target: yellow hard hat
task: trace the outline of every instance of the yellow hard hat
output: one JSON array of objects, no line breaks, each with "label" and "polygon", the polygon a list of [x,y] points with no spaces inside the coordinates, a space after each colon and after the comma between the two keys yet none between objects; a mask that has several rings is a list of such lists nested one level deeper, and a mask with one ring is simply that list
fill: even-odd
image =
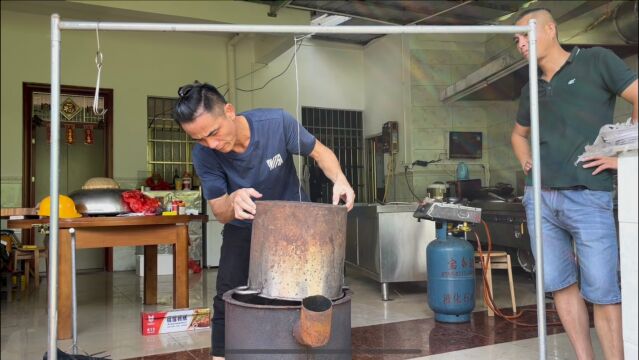
[{"label": "yellow hard hat", "polygon": [[[75,218],[83,216],[77,212],[75,205],[73,201],[70,197],[63,195],[59,195],[59,218]],[[47,196],[38,204],[37,209],[37,214],[40,216],[50,216],[51,212],[51,200],[50,196]]]}]

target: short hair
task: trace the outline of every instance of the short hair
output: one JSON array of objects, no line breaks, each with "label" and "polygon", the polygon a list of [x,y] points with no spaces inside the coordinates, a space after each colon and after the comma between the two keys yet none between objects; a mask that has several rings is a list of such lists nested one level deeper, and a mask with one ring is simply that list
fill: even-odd
[{"label": "short hair", "polygon": [[541,7],[537,7],[539,8],[529,8],[523,11],[519,14],[517,16],[514,22],[515,23],[519,22],[522,19],[526,16],[533,13],[545,11],[549,14],[554,24],[555,24],[556,38],[559,39],[558,33],[559,31],[557,24],[553,16],[551,11],[547,8]]},{"label": "short hair", "polygon": [[188,123],[192,121],[203,112],[214,112],[220,110],[227,103],[224,97],[215,86],[205,83],[201,83],[196,81],[192,84],[188,84],[183,86],[178,89],[179,98],[173,113],[173,117],[178,124]]},{"label": "short hair", "polygon": [[552,16],[552,12],[547,8],[541,7],[537,7],[539,8],[529,8],[525,10],[518,14],[514,22],[516,23],[529,14],[543,11],[547,12],[551,17],[554,21],[554,17]]}]

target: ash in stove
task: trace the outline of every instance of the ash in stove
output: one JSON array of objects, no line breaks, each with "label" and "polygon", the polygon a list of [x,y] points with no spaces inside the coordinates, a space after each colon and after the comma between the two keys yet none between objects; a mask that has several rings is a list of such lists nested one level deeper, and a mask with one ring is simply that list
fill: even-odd
[{"label": "ash in stove", "polygon": [[242,294],[234,293],[232,296],[233,299],[243,303],[254,305],[282,306],[300,306],[302,301],[295,301],[275,299],[266,298],[261,296],[257,294]]}]

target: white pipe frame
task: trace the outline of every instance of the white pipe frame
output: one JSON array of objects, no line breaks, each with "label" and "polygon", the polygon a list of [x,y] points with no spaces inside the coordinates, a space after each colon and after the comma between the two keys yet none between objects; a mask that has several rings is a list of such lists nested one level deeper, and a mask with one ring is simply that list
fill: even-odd
[{"label": "white pipe frame", "polygon": [[48,351],[49,359],[57,360],[56,340],[57,336],[57,287],[58,269],[58,225],[59,215],[58,206],[59,184],[59,129],[60,121],[59,114],[60,92],[60,54],[61,30],[163,31],[168,32],[193,32],[299,34],[486,34],[505,34],[528,33],[529,45],[529,73],[531,129],[532,135],[531,140],[533,167],[534,220],[536,247],[536,280],[539,347],[539,359],[544,360],[546,356],[546,331],[545,294],[543,286],[543,248],[541,230],[541,187],[539,141],[539,126],[537,77],[536,21],[532,18],[527,26],[490,25],[472,26],[325,26],[206,24],[100,22],[76,21],[60,21],[59,14],[51,14],[51,123],[50,186],[51,206],[50,229],[49,262],[50,281],[48,283],[49,298],[48,303],[49,338]]}]

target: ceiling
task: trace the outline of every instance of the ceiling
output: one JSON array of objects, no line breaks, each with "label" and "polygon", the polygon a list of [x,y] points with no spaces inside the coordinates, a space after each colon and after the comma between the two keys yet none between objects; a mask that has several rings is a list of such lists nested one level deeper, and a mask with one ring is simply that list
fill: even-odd
[{"label": "ceiling", "polygon": [[[449,1],[445,0],[429,1],[398,0],[340,1],[286,0],[284,1],[248,0],[251,2],[263,4],[270,6],[269,16],[275,16],[283,8],[290,8],[310,11],[313,18],[326,14],[349,16],[351,19],[340,25],[480,25],[497,24],[498,19],[511,15],[530,2],[522,0],[484,1]],[[322,34],[315,37],[364,45],[374,39],[384,35],[372,34]]]},{"label": "ceiling", "polygon": [[[174,13],[160,13],[151,6],[111,7],[108,2],[92,1],[48,1],[23,0],[19,1],[1,1],[1,9],[45,15],[57,12],[69,19],[82,20],[94,20],[107,21],[169,22],[184,23],[255,23],[256,15],[266,23],[288,23],[292,12],[296,13],[301,24],[324,15],[340,15],[351,18],[339,25],[497,25],[512,24],[517,13],[528,7],[543,7],[550,10],[560,26],[559,41],[568,46],[591,46],[596,45],[608,47],[623,57],[637,53],[636,36],[636,1],[607,1],[493,0],[352,0],[330,1],[306,0],[243,0],[233,5],[256,5],[254,6],[235,6],[245,11],[202,11],[196,14],[186,12]],[[519,97],[519,90],[527,78],[527,65],[521,63],[499,76],[488,75],[495,79],[484,86],[465,95],[460,99],[484,100]],[[316,34],[313,38],[364,45],[383,35],[375,34]],[[634,37],[634,45],[620,39],[612,21],[623,4],[625,15],[632,15],[634,6],[634,16],[625,16],[625,21],[633,26],[625,26]],[[288,48],[276,46],[271,58]],[[183,8],[190,4],[199,2],[185,1]],[[113,2],[117,4],[136,2]]]},{"label": "ceiling", "polygon": [[[300,0],[245,0],[268,6],[268,15],[275,18],[282,9],[293,9],[309,11],[312,19],[325,14],[340,15],[351,18],[339,25],[489,25],[512,24],[516,13],[526,8],[543,7],[551,10],[561,29],[564,39],[577,40],[571,44],[580,43],[575,35],[580,35],[587,29],[592,30],[592,25],[601,15],[611,11],[621,1],[551,1],[509,0],[495,1],[473,0],[442,0],[426,1],[404,0],[356,0],[334,1]],[[370,41],[384,35],[372,34],[317,34],[315,38],[366,45]]]},{"label": "ceiling", "polygon": [[[388,0],[356,0],[334,1],[292,0],[246,0],[251,2],[269,6],[268,15],[274,17],[283,9],[289,8],[309,11],[313,20],[325,14],[345,16],[351,18],[339,25],[509,25],[513,23],[515,15],[524,9],[541,7],[549,9],[560,26],[559,40],[569,49],[576,45],[583,46],[605,46],[616,52],[621,58],[637,53],[636,36],[632,45],[621,39],[613,25],[613,18],[618,19],[618,10],[632,13],[633,2],[613,1],[530,1],[526,0],[496,1],[467,0],[463,1],[446,0],[432,1]],[[520,90],[528,80],[528,65],[517,56],[507,66],[482,68],[466,77],[482,80],[476,83],[471,83],[466,79],[460,79],[442,94],[443,101],[469,100],[510,100],[518,98]],[[315,34],[315,38],[365,45],[383,35],[369,34]],[[625,16],[624,22],[634,21],[634,27],[626,26],[632,34],[636,34],[636,7],[635,18]],[[497,58],[495,62],[504,62],[508,59]]]}]

